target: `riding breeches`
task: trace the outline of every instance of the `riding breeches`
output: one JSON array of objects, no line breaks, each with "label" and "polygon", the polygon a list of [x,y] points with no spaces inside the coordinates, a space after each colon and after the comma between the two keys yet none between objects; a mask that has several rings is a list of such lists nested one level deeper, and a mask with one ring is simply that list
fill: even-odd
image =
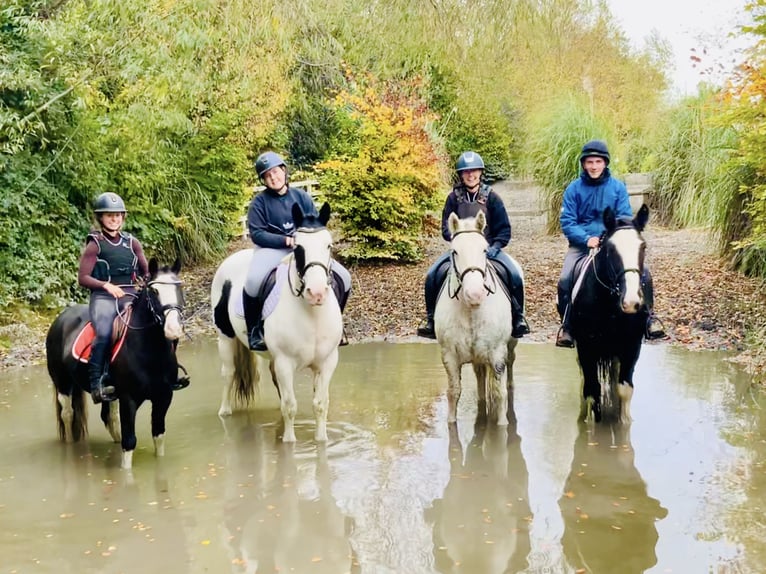
[{"label": "riding breeches", "polygon": [[[446,278],[450,263],[450,252],[446,252],[432,264],[427,273],[425,283],[425,299],[427,315],[433,317],[439,292]],[[517,261],[501,250],[497,257],[493,258],[495,262],[500,263],[506,271],[511,283],[509,287],[512,296],[518,303],[521,309],[524,310],[524,285],[523,272]]]},{"label": "riding breeches", "polygon": [[[560,317],[563,317],[565,311],[570,302],[571,293],[576,279],[576,274],[578,263],[587,257],[588,253],[587,249],[570,246],[566,254],[558,284],[558,296],[557,307]],[[653,308],[654,299],[653,290],[653,280],[648,266],[644,264],[644,269],[642,277],[642,287],[645,305],[650,312]]]},{"label": "riding breeches", "polygon": [[[105,291],[95,291],[91,293],[89,304],[89,309],[90,319],[95,332],[95,342],[109,343],[112,336],[113,324],[118,312],[118,303],[112,295]],[[124,297],[119,302],[119,307],[120,311],[124,308],[126,304],[132,300],[132,297]],[[135,291],[130,287],[122,287],[126,293],[132,293]]]},{"label": "riding breeches", "polygon": [[[293,251],[288,248],[283,249],[263,248],[256,246],[253,250],[253,254],[244,285],[244,289],[247,294],[252,297],[257,297],[264,282],[272,270],[281,262],[284,257]],[[349,272],[342,264],[332,258],[330,264],[332,272],[343,284],[343,290],[347,297],[351,287],[351,276]]]}]

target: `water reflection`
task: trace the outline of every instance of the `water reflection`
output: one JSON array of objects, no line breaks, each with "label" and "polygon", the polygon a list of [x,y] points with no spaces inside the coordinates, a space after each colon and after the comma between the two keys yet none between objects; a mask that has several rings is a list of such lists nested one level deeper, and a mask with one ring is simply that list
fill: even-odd
[{"label": "water reflection", "polygon": [[578,571],[597,572],[643,573],[657,563],[656,547],[658,539],[657,522],[668,514],[656,498],[648,497],[646,484],[634,465],[634,452],[630,437],[630,425],[581,425],[580,433],[576,439],[571,469],[560,504],[565,526],[563,545],[568,562]]},{"label": "water reflection", "polygon": [[456,423],[449,426],[449,444],[450,478],[443,495],[426,515],[433,523],[434,563],[438,572],[480,572],[484,574],[517,572],[525,567],[530,548],[529,531],[530,510],[527,498],[527,469],[520,449],[521,440],[513,423],[507,427],[488,426],[484,417],[478,417],[474,428],[474,433],[468,445],[463,449]]},{"label": "water reflection", "polygon": [[348,537],[351,523],[339,510],[331,493],[331,473],[328,461],[328,447],[307,442],[294,444],[282,443],[280,438],[282,430],[277,424],[255,424],[246,416],[224,421],[226,434],[229,440],[227,457],[228,487],[225,495],[223,529],[224,544],[229,548],[233,572],[293,572],[342,573],[359,571],[355,566]]}]

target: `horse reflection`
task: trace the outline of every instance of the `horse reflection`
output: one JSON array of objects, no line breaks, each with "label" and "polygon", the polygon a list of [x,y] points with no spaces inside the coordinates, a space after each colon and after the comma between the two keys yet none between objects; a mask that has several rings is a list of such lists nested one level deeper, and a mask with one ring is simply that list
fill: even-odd
[{"label": "horse reflection", "polygon": [[331,476],[326,449],[323,445],[308,452],[296,453],[296,445],[278,442],[276,425],[247,426],[234,431],[231,426],[232,421],[227,421],[227,434],[235,439],[232,487],[226,503],[224,525],[226,544],[232,552],[232,562],[248,574],[280,572],[309,572],[324,573],[353,572],[353,558],[348,536],[347,520],[338,508],[331,493]]},{"label": "horse reflection", "polygon": [[667,515],[667,510],[655,499],[648,495],[646,485],[634,464],[634,453],[630,439],[630,426],[616,424],[612,426],[602,425],[582,426],[575,444],[571,471],[566,483],[564,494],[559,502],[565,524],[565,531],[562,542],[567,560],[578,571],[599,572],[642,573],[658,563],[655,551],[658,535],[655,523]]},{"label": "horse reflection", "polygon": [[478,417],[475,425],[473,438],[464,450],[460,441],[456,423],[449,424],[449,452],[451,471],[450,479],[442,498],[433,502],[433,534],[435,566],[439,572],[475,572],[485,574],[516,572],[525,569],[530,548],[529,528],[531,513],[528,500],[528,472],[521,451],[521,442],[513,422],[506,427],[488,426],[484,417]]}]

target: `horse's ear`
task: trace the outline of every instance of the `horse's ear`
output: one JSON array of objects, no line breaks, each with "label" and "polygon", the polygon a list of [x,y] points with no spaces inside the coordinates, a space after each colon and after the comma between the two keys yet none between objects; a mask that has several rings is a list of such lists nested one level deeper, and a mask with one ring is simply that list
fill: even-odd
[{"label": "horse's ear", "polygon": [[329,221],[331,212],[329,203],[325,202],[322,206],[319,213],[319,220],[322,225],[326,226],[328,221]]},{"label": "horse's ear", "polygon": [[448,218],[448,228],[450,232],[450,236],[454,236],[455,232],[457,231],[459,220],[455,212],[452,212]]},{"label": "horse's ear", "polygon": [[640,232],[644,232],[643,231],[649,219],[649,209],[646,204],[642,204],[633,220],[634,227]]},{"label": "horse's ear", "polygon": [[303,273],[305,265],[305,251],[304,246],[298,245],[293,249],[293,254],[296,265],[296,269],[299,274]]},{"label": "horse's ear", "polygon": [[158,262],[156,258],[152,257],[149,262],[149,273],[151,277],[155,277],[158,271],[159,267]]},{"label": "horse's ear", "polygon": [[181,263],[180,258],[176,258],[171,268],[172,273],[177,275],[180,271],[181,267]]},{"label": "horse's ear", "polygon": [[295,227],[298,228],[302,226],[304,215],[303,211],[300,205],[297,202],[292,205],[292,216]]},{"label": "horse's ear", "polygon": [[606,230],[610,233],[616,226],[616,220],[614,212],[611,207],[607,207],[604,211],[603,216],[603,220]]},{"label": "horse's ear", "polygon": [[478,231],[483,232],[486,226],[486,217],[484,211],[479,211],[476,217],[476,227]]}]

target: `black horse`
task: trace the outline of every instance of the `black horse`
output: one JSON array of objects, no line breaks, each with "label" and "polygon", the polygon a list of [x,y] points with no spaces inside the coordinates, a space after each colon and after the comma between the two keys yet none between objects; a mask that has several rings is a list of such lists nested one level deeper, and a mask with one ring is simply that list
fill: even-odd
[{"label": "black horse", "polygon": [[[178,370],[175,349],[177,342],[183,331],[182,313],[183,305],[183,292],[178,275],[180,263],[159,268],[156,259],[149,261],[150,278],[129,306],[117,316],[115,329],[118,339],[114,346],[120,350],[112,358],[108,373],[118,401],[101,403],[101,418],[115,441],[122,441],[122,467],[129,470],[132,466],[132,455],[136,446],[135,423],[136,411],[146,399],[152,402],[151,423],[156,455],[164,456],[165,417],[171,403]],[[46,340],[47,367],[54,385],[59,435],[66,442],[82,440],[87,434],[87,405],[89,401],[88,367],[86,359],[76,357],[75,343],[89,321],[88,305],[69,306],[55,319],[48,332]]]},{"label": "black horse", "polygon": [[571,308],[571,332],[576,343],[578,358],[583,377],[583,389],[581,419],[588,419],[592,414],[596,422],[601,422],[603,407],[608,405],[621,422],[630,422],[630,402],[633,392],[633,372],[640,353],[648,312],[645,304],[643,287],[645,242],[641,234],[648,220],[649,210],[644,204],[632,220],[617,220],[611,208],[605,210],[603,216],[605,231],[599,249],[585,259],[581,275],[575,286]]}]

